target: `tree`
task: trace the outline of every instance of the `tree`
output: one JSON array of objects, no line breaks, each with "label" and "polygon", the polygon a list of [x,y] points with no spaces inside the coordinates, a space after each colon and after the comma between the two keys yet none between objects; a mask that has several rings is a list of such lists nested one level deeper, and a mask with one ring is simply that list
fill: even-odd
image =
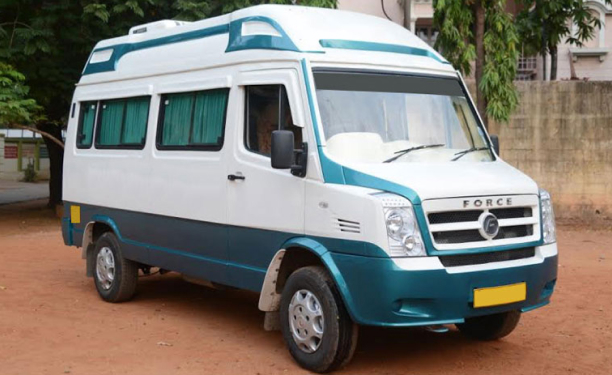
[{"label": "tree", "polygon": [[[543,80],[547,78],[547,54],[551,55],[550,79],[555,81],[557,77],[558,55],[558,45],[564,41],[571,45],[582,47],[583,43],[593,38],[595,29],[602,26],[600,20],[593,15],[583,0],[557,0],[553,1],[543,0],[521,0],[525,8],[517,17],[517,28],[522,41],[528,52],[535,54],[539,53],[543,59]],[[571,31],[572,23],[576,30],[575,34]],[[605,4],[612,4],[612,0],[605,0]]]},{"label": "tree", "polygon": [[11,66],[4,63],[0,62],[0,126],[7,127],[17,124],[30,124],[34,122],[42,108],[36,104],[35,100],[28,97],[29,92],[29,88],[24,85],[25,77]]},{"label": "tree", "polygon": [[[162,19],[196,20],[225,13],[247,6],[266,3],[291,4],[292,0],[175,0],[54,0],[20,0],[0,2],[0,59],[10,64],[25,77],[25,84],[31,88],[29,94],[42,108],[42,116],[34,118],[37,131],[53,136],[44,138],[50,157],[50,206],[61,204],[63,148],[51,139],[61,139],[61,130],[67,122],[74,84],[79,81],[82,70],[93,47],[100,40],[127,34],[129,27]],[[297,4],[314,6],[335,7],[337,0],[301,0]]]},{"label": "tree", "polygon": [[506,11],[506,0],[434,0],[434,24],[440,31],[435,47],[442,51],[443,55],[464,75],[470,75],[472,71],[472,64],[475,60],[475,75],[477,86],[477,107],[486,125],[490,116],[497,121],[505,122],[518,104],[518,95],[513,82],[516,75],[518,53],[517,49],[518,37],[511,14]]},{"label": "tree", "polygon": [[62,148],[64,146],[62,141],[43,131],[37,129],[31,125],[42,119],[42,107],[37,104],[35,100],[29,97],[29,87],[24,85],[25,76],[17,71],[11,66],[0,62],[0,128],[18,128],[33,131],[49,138]]}]

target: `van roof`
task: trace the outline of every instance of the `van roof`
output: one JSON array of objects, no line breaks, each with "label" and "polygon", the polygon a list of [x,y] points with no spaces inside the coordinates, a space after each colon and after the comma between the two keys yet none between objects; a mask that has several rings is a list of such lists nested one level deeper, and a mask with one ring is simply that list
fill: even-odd
[{"label": "van roof", "polygon": [[[364,58],[373,54],[384,54],[388,61],[390,53],[405,66],[427,67],[439,71],[453,71],[452,66],[438,53],[406,29],[388,20],[358,13],[313,7],[278,5],[261,5],[243,9],[221,16],[194,22],[165,20],[132,27],[128,35],[101,41],[95,46],[84,69],[81,83],[121,78],[126,78],[143,70],[155,66],[162,70],[173,62],[181,64],[190,60],[199,60],[203,66],[210,65],[212,61],[223,59],[228,55],[241,53],[242,60],[257,59],[257,54],[267,56],[274,53],[311,54],[311,59],[316,60],[316,55],[321,55],[321,60],[330,60],[330,53],[339,62],[351,54]],[[244,51],[253,52],[246,57]]]}]

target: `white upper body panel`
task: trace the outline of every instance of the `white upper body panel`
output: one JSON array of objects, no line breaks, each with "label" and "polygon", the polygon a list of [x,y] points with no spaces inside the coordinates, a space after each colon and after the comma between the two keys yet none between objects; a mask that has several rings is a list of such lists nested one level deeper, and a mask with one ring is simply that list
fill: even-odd
[{"label": "white upper body panel", "polygon": [[[345,11],[297,6],[263,5],[242,9],[226,15],[189,23],[171,24],[175,21],[162,21],[151,24],[159,27],[135,26],[133,30],[148,30],[102,41],[96,45],[88,64],[110,59],[114,64],[114,70],[105,70],[91,74],[86,70],[80,81],[81,85],[215,67],[243,63],[247,61],[300,60],[307,56],[310,61],[329,64],[358,63],[367,66],[391,66],[435,73],[454,74],[454,69],[438,53],[409,31],[394,23],[377,17]],[[281,39],[294,45],[296,50],[247,47],[237,51],[226,52],[232,38],[271,35],[276,41]],[[327,48],[322,45],[324,40],[334,40],[377,44],[370,50]],[[415,49],[430,56],[408,53],[391,53],[379,44]],[[118,58],[109,54],[107,50],[128,45],[128,50]],[[177,42],[182,37],[191,33],[201,33],[207,30],[214,30],[213,35],[193,37]],[[239,34],[229,31],[233,22],[241,25]]]},{"label": "white upper body panel", "polygon": [[[110,68],[84,74],[75,92],[76,116],[72,115],[68,128],[64,180],[64,199],[68,201],[217,223],[230,223],[319,236],[368,241],[385,249],[387,241],[381,205],[371,194],[374,190],[365,188],[325,184],[313,127],[321,118],[311,119],[309,106],[313,104],[317,118],[316,97],[309,103],[307,81],[313,86],[311,68],[358,69],[457,77],[457,73],[437,52],[404,28],[381,18],[343,11],[295,6],[266,5],[243,9],[227,15],[191,23],[178,24],[164,23],[135,26],[133,30],[148,30],[97,43],[89,63],[96,64],[112,61]],[[251,211],[258,213],[259,219],[248,225],[242,219],[239,205],[228,205],[226,201],[240,185],[227,182],[227,174],[257,169],[262,186],[269,169],[251,160],[256,158],[245,153],[241,160],[244,86],[260,84],[284,84],[272,76],[280,69],[291,70],[294,83],[287,87],[295,124],[304,128],[304,139],[309,141],[309,167],[301,195],[304,202],[302,217],[298,222],[279,222],[269,208],[269,200],[279,198],[266,189]],[[530,179],[501,160],[484,163],[456,162],[425,163],[359,164],[339,163],[348,167],[413,189],[422,200],[453,197],[523,194],[537,194],[537,185]],[[161,151],[155,147],[161,94],[213,89],[230,88],[224,147],[218,152]],[[152,96],[144,150],[75,149],[75,144],[79,115],[78,103],[142,95]],[[268,49],[255,46],[227,52],[228,46],[232,41],[231,22],[253,18],[240,24],[240,36],[245,38],[264,35],[290,41],[297,49]],[[330,48],[321,40],[333,40],[366,43],[366,49]],[[213,28],[217,31],[211,35],[176,42],[173,37]],[[361,225],[360,233],[341,231],[339,221],[349,221]],[[124,53],[116,59],[117,46],[124,46]],[[246,74],[260,71],[261,81],[251,78],[260,74]],[[299,63],[307,60],[305,71]],[[255,181],[253,171],[247,181]],[[400,47],[400,52],[387,46]],[[290,173],[276,170],[275,174]]]},{"label": "white upper body panel", "polygon": [[491,162],[432,162],[410,163],[369,164],[363,163],[347,165],[348,167],[367,174],[408,187],[416,191],[421,200],[444,198],[507,195],[538,194],[537,184],[529,177],[501,160]]}]

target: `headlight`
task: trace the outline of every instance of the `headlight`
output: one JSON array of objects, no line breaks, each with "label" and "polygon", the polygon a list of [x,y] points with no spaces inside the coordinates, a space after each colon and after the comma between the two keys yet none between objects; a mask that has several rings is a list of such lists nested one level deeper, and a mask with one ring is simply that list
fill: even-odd
[{"label": "headlight", "polygon": [[543,235],[544,243],[548,244],[556,242],[556,234],[555,221],[553,207],[550,195],[546,190],[540,189],[541,213]]},{"label": "headlight", "polygon": [[425,249],[412,205],[407,199],[397,195],[386,193],[383,193],[374,195],[382,201],[386,228],[388,237],[389,249],[389,255],[392,257],[418,257],[427,255]]}]

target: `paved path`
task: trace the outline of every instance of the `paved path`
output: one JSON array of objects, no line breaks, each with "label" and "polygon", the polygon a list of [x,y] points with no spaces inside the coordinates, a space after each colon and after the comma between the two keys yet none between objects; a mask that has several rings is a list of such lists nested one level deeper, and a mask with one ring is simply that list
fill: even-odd
[{"label": "paved path", "polygon": [[49,187],[48,182],[30,183],[7,181],[0,180],[0,205],[39,199],[46,198],[49,196]]}]

